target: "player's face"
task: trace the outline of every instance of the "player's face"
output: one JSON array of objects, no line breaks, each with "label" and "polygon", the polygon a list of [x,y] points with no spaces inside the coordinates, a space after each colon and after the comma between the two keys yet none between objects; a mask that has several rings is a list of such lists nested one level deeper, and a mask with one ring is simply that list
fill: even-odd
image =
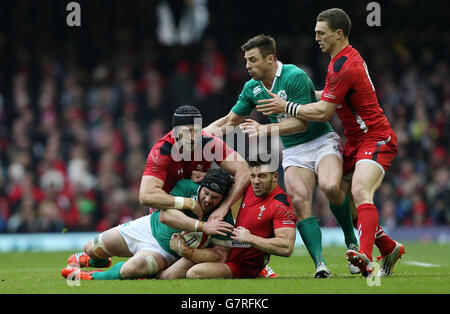
[{"label": "player's face", "polygon": [[271,64],[273,60],[273,55],[268,55],[265,59],[261,54],[259,48],[254,48],[245,52],[244,57],[246,61],[246,68],[248,72],[253,79],[257,81],[261,81],[265,79],[270,70]]},{"label": "player's face", "polygon": [[278,180],[278,172],[270,171],[270,165],[261,165],[263,166],[250,167],[250,179],[255,196],[261,197],[266,195],[273,191],[277,184]]},{"label": "player's face", "polygon": [[222,195],[209,189],[205,187],[203,187],[200,191],[199,195],[199,199],[200,205],[204,213],[207,213],[217,208],[221,201],[222,201],[223,197]]},{"label": "player's face", "polygon": [[323,53],[331,53],[336,45],[337,41],[338,33],[338,31],[332,31],[328,26],[328,22],[326,21],[317,21],[315,28],[315,39],[318,43],[320,48]]},{"label": "player's face", "polygon": [[199,139],[201,135],[201,126],[197,125],[183,125],[185,126],[176,127],[174,130],[174,134],[177,139],[177,145],[184,148],[182,150],[186,149],[190,151],[193,151],[196,143],[199,143]]}]

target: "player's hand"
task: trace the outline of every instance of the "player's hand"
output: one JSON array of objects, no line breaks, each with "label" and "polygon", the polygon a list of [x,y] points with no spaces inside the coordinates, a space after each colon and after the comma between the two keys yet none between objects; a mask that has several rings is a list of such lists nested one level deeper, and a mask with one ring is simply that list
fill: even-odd
[{"label": "player's hand", "polygon": [[251,119],[245,119],[245,122],[241,124],[239,126],[242,132],[248,134],[250,138],[258,136],[266,136],[267,134],[267,127],[263,125],[262,125],[256,121]]},{"label": "player's hand", "polygon": [[221,220],[225,217],[228,212],[229,209],[227,208],[225,209],[220,207],[218,208],[212,212],[208,219],[208,221],[215,219]]},{"label": "player's hand", "polygon": [[256,106],[257,112],[261,112],[265,115],[275,114],[280,113],[284,113],[286,109],[287,101],[283,99],[279,96],[269,91],[268,90],[269,95],[273,98],[260,100],[258,101],[259,105]]},{"label": "player's hand", "polygon": [[182,254],[182,250],[186,247],[186,243],[183,237],[180,233],[174,233],[171,238],[170,241],[170,247],[173,251],[177,252],[181,257]]},{"label": "player's hand", "polygon": [[241,243],[250,243],[251,241],[251,235],[252,235],[249,230],[241,226],[240,226],[236,228],[235,227],[231,235],[231,239],[235,240]]},{"label": "player's hand", "polygon": [[203,179],[207,172],[205,172],[193,170],[191,176],[191,180],[196,183],[200,183]]},{"label": "player's hand", "polygon": [[234,230],[234,226],[222,220],[216,219],[210,219],[204,224],[203,228],[203,232],[204,232],[210,235],[219,235],[226,236],[226,232],[230,233]]}]

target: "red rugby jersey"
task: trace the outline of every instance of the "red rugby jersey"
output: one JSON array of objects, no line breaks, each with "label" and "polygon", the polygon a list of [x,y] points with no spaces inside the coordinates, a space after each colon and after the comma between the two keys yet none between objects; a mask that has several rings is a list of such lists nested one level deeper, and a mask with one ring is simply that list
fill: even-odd
[{"label": "red rugby jersey", "polygon": [[344,134],[350,142],[359,142],[369,136],[385,135],[391,128],[377,100],[375,89],[368,72],[367,66],[357,50],[350,45],[341,51],[333,58],[329,64],[326,79],[326,85],[323,91],[321,99],[338,105],[336,112],[339,117],[342,121],[344,128]]},{"label": "red rugby jersey", "polygon": [[163,190],[169,193],[178,181],[183,178],[190,179],[194,170],[206,172],[210,169],[214,160],[219,166],[234,150],[229,147],[225,142],[218,138],[202,131],[201,144],[202,149],[201,154],[197,154],[199,158],[195,158],[194,153],[189,160],[175,161],[172,156],[172,146],[176,143],[171,130],[154,145],[148,155],[143,176],[148,175],[154,176],[164,181]]},{"label": "red rugby jersey", "polygon": [[[274,237],[274,229],[289,227],[296,228],[296,217],[295,212],[286,193],[278,186],[270,194],[263,197],[257,197],[254,193],[250,184],[245,194],[236,221],[235,227],[241,226],[249,230],[254,235],[265,238],[269,238]],[[262,268],[268,263],[270,255],[255,248],[250,246],[249,244],[233,241],[233,247],[227,261],[234,262],[244,262],[247,264]]]}]

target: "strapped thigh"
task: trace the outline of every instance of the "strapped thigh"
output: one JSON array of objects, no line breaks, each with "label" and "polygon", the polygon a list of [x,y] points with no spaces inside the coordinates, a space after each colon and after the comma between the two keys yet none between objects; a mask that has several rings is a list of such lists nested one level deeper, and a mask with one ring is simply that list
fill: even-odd
[{"label": "strapped thigh", "polygon": [[98,235],[93,239],[92,240],[91,244],[93,253],[99,258],[105,258],[107,257],[103,256],[100,255],[104,255],[100,253],[102,252],[97,252],[98,249],[104,250],[102,251],[110,256],[113,256],[106,248],[103,242],[102,237],[103,233],[101,233]]}]

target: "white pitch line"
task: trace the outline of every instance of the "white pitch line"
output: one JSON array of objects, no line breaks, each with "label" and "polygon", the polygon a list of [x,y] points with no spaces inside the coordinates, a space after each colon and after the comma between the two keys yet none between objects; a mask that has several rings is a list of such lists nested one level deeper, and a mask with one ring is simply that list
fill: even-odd
[{"label": "white pitch line", "polygon": [[428,267],[426,268],[435,267],[440,267],[440,265],[435,264],[427,263],[416,261],[405,261],[404,264],[416,266],[423,267]]}]

